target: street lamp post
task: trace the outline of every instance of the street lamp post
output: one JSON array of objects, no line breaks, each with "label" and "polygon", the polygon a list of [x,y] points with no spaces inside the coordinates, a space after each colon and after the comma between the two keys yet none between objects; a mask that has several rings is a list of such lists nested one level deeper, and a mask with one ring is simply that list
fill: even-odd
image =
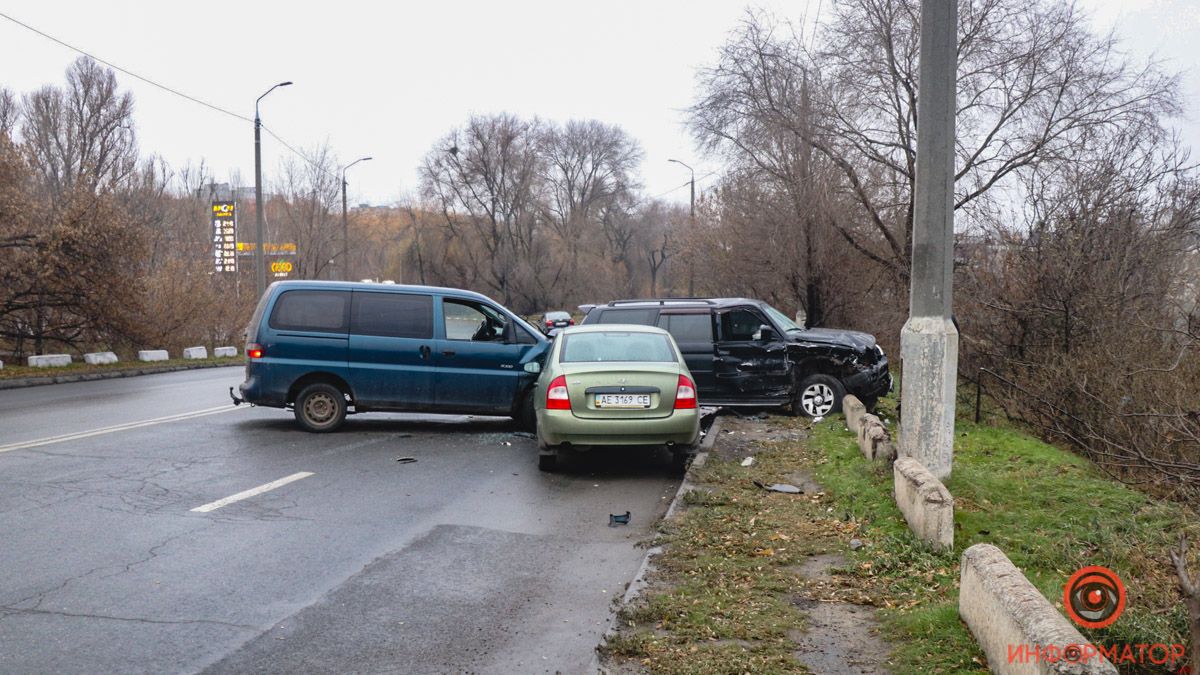
[{"label": "street lamp post", "polygon": [[342,175],[342,214],[343,236],[342,258],[343,264],[343,275],[346,281],[354,280],[351,274],[350,264],[348,254],[348,228],[347,205],[347,186],[346,173],[351,167],[360,162],[371,160],[372,157],[361,157],[343,168]]},{"label": "street lamp post", "polygon": [[263,206],[261,171],[261,121],[259,113],[259,102],[276,88],[291,85],[292,81],[286,81],[275,85],[262,94],[255,102],[254,136],[255,152],[255,184],[256,206],[256,233],[255,256],[258,294],[260,298],[266,289],[266,273],[264,243]]},{"label": "street lamp post", "polygon": [[[691,233],[694,238],[695,234],[695,180],[694,169],[687,164],[679,160],[673,159],[667,161],[682,165],[689,170],[691,176],[690,181],[690,207]],[[690,255],[689,258],[688,296],[693,298],[695,294],[694,285],[694,261]]]}]

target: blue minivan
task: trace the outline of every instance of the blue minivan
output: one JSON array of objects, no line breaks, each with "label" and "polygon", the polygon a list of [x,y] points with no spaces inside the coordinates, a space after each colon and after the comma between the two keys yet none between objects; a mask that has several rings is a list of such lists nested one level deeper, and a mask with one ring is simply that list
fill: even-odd
[{"label": "blue minivan", "polygon": [[549,342],[535,327],[485,296],[470,291],[435,287],[323,281],[283,281],[272,284],[259,302],[246,333],[246,378],[233,402],[293,409],[297,421],[306,431],[330,432],[342,425],[348,412],[401,411],[512,416],[525,428],[533,425],[532,390]]}]

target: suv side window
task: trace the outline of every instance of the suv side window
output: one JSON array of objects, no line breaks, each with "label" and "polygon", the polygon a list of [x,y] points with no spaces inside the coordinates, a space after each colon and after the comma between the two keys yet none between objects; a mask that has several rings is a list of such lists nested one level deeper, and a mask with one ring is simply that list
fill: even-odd
[{"label": "suv side window", "polygon": [[443,298],[443,319],[446,339],[453,340],[503,342],[504,338],[504,327],[508,320],[505,316],[488,306],[479,303]]},{"label": "suv side window", "polygon": [[657,325],[670,333],[678,344],[691,343],[707,343],[711,346],[713,338],[711,315],[706,312],[702,314],[660,314]]},{"label": "suv side window", "polygon": [[269,320],[269,326],[274,330],[313,332],[348,333],[350,293],[344,291],[292,290],[281,293],[274,304]]},{"label": "suv side window", "polygon": [[382,292],[355,292],[352,311],[351,327],[354,334],[402,338],[431,339],[433,334],[432,296]]},{"label": "suv side window", "polygon": [[642,308],[638,309],[630,308],[628,309],[606,309],[601,312],[596,323],[607,324],[629,324],[651,326],[655,325],[655,320],[658,308]]},{"label": "suv side window", "polygon": [[735,309],[721,314],[720,323],[722,341],[733,342],[752,341],[762,325],[771,325],[766,319],[756,312],[748,309]]}]

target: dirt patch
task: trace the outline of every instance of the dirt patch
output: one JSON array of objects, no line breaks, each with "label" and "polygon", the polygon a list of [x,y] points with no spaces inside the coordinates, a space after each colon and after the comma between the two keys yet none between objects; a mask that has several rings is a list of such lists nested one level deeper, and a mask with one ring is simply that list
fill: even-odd
[{"label": "dirt patch", "polygon": [[[879,626],[872,607],[849,603],[825,601],[802,596],[793,601],[805,613],[807,630],[793,631],[788,635],[796,642],[796,658],[813,672],[833,675],[876,674],[888,673],[886,662],[889,646],[878,635]],[[807,579],[818,584],[830,581],[829,568],[845,566],[847,560],[839,554],[821,554],[811,557],[797,571]]]}]

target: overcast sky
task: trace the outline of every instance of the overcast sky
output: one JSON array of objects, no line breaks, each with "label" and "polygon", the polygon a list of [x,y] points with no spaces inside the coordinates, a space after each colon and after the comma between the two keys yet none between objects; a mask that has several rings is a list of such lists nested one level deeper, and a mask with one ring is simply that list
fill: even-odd
[{"label": "overcast sky", "polygon": [[[547,1],[401,2],[137,2],[126,0],[47,2],[0,0],[0,11],[129,70],[251,118],[255,98],[277,81],[293,80],[296,85],[273,92],[262,104],[263,122],[293,146],[309,148],[326,141],[344,162],[369,154],[376,158],[350,170],[351,202],[390,203],[417,190],[416,166],[435,141],[474,113],[507,112],[556,120],[593,118],[623,126],[646,149],[642,173],[646,193],[686,201],[687,170],[667,160],[677,158],[696,166],[698,180],[717,167],[700,159],[683,125],[683,110],[694,98],[696,68],[712,62],[718,48],[748,6],[732,0]],[[119,82],[134,93],[140,147],[177,165],[203,159],[223,179],[239,169],[247,184],[253,180],[253,126],[119,74]],[[1130,53],[1144,58],[1155,53],[1171,69],[1185,71],[1184,89],[1191,112],[1179,123],[1185,139],[1197,148],[1200,141],[1200,0],[1079,0],[1101,31],[1116,27]],[[0,17],[0,84],[21,92],[63,82],[63,72],[77,54]],[[752,3],[793,21],[828,19],[833,0],[768,1]],[[264,173],[269,179],[288,150],[264,135]]]}]

